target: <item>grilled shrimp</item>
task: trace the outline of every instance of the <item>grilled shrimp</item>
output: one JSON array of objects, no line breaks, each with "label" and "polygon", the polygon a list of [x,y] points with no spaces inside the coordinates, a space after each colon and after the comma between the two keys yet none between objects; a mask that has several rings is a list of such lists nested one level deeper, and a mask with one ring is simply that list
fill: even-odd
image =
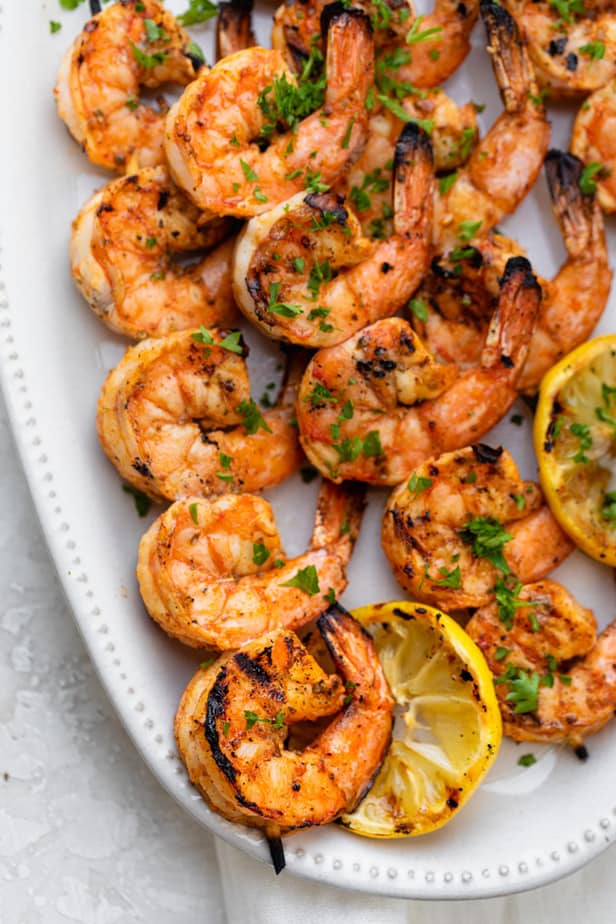
[{"label": "grilled shrimp", "polygon": [[239,647],[248,641],[281,626],[294,630],[322,614],[347,586],[345,570],[360,528],[364,493],[352,488],[341,488],[324,481],[318,499],[315,525],[309,550],[289,560],[283,551],[270,504],[261,497],[246,494],[222,496],[205,500],[189,498],[176,502],[156,520],[140,542],[137,572],[141,593],[149,614],[168,634],[193,647],[209,647],[225,650]]},{"label": "grilled shrimp", "polygon": [[[530,342],[528,356],[517,384],[518,391],[535,391],[543,375],[555,362],[590,336],[604,309],[609,296],[612,274],[609,267],[603,219],[595,195],[582,193],[580,182],[583,166],[578,159],[569,154],[554,150],[547,155],[545,166],[552,206],[562,231],[568,258],[552,280],[539,279],[543,295],[535,329]],[[501,235],[490,235],[474,241],[466,259],[433,263],[433,272],[419,297],[423,302],[427,316],[426,320],[412,319],[413,327],[440,361],[475,364],[479,359],[494,298],[498,292],[498,281],[508,258],[521,252],[516,242]]]},{"label": "grilled shrimp", "polygon": [[[222,219],[207,220],[170,178],[166,167],[158,166],[115,180],[93,195],[84,206],[73,224],[71,240],[71,270],[78,287],[97,315],[112,329],[133,338],[158,337],[176,330],[193,329],[200,325],[225,327],[238,319],[231,288],[231,260],[233,240],[219,241],[232,230],[230,220]],[[173,259],[183,254],[213,247],[201,261],[183,267]]]},{"label": "grilled shrimp", "polygon": [[[335,604],[317,623],[339,674],[326,674],[291,631],[279,628],[243,646],[237,653],[228,655],[193,677],[182,697],[175,720],[175,732],[179,752],[191,780],[213,809],[228,819],[263,829],[269,838],[304,827],[325,824],[354,807],[365,794],[383,760],[391,739],[393,700],[371,639],[349,614]],[[299,750],[286,748],[286,739],[296,722],[313,722],[326,715],[334,718],[307,747]]]},{"label": "grilled shrimp", "polygon": [[[306,164],[325,183],[331,183],[357,154],[365,141],[367,122],[365,98],[373,77],[373,47],[368,20],[358,10],[334,10],[331,18],[327,7],[324,17],[327,28],[326,86],[323,106],[304,118],[277,111],[277,89],[295,86],[295,77],[286,67],[280,52],[257,47],[240,51],[217,63],[212,70],[196,80],[170,110],[166,124],[165,148],[172,175],[200,208],[219,214],[247,217],[266,211],[306,186]],[[290,131],[275,131],[286,115]],[[264,151],[255,139],[270,139],[269,145]]]},{"label": "grilled shrimp", "polygon": [[158,0],[123,0],[113,4],[90,19],[64,57],[54,91],[60,117],[93,163],[119,173],[164,163],[163,145],[164,123],[167,107],[162,96],[156,110],[139,101],[140,86],[152,89],[169,82],[185,86],[194,79],[204,63],[190,37]]},{"label": "grilled shrimp", "polygon": [[[378,3],[373,0],[362,0],[356,4],[370,15],[374,31],[375,46],[383,58],[394,53],[399,61],[402,53],[405,59],[397,70],[397,79],[423,89],[436,87],[447,79],[461,64],[470,50],[470,35],[478,14],[478,0],[471,0],[463,4],[455,0],[435,0],[433,12],[426,16],[416,17],[410,0],[390,0],[386,3]],[[326,0],[283,2],[275,14],[272,35],[272,46],[284,54],[289,67],[300,71],[320,39],[319,18]]]},{"label": "grilled shrimp", "polygon": [[582,105],[574,123],[570,147],[571,151],[594,170],[593,181],[596,182],[597,198],[602,208],[608,213],[616,213],[616,78],[604,87],[594,92]]},{"label": "grilled shrimp", "polygon": [[[323,52],[323,45],[321,35],[321,16],[329,0],[284,0],[275,13],[271,36],[272,48],[280,52],[291,70],[301,74],[308,60],[316,55],[320,58]],[[415,12],[412,0],[386,0],[382,4],[371,0],[359,0],[353,5],[369,16],[374,32],[374,44],[377,49],[396,38],[403,42],[415,17]]]},{"label": "grilled shrimp", "polygon": [[387,240],[371,243],[362,237],[359,222],[334,193],[299,194],[266,214],[252,219],[239,236],[234,257],[233,290],[238,307],[269,337],[315,347],[339,343],[368,323],[395,312],[407,301],[417,287],[428,266],[433,194],[432,154],[427,134],[410,122],[404,129],[396,146],[394,162],[393,233]]},{"label": "grilled shrimp", "polygon": [[436,364],[408,323],[400,318],[387,318],[367,327],[338,346],[319,351],[311,360],[302,379],[297,404],[297,417],[301,443],[310,461],[327,477],[335,481],[354,479],[371,483],[391,485],[399,483],[418,464],[442,451],[457,449],[482,436],[504,415],[516,398],[515,383],[526,356],[528,341],[540,301],[540,291],[524,257],[507,263],[501,296],[479,365],[458,375],[457,367]]},{"label": "grilled shrimp", "polygon": [[[335,192],[342,194],[356,212],[366,236],[381,240],[390,236],[392,227],[392,178],[396,143],[405,123],[384,106],[376,105],[370,113],[368,139],[360,156],[336,183]],[[459,166],[467,159],[477,138],[476,112],[473,104],[456,105],[440,88],[417,96],[408,96],[399,103],[412,120],[427,120],[431,124],[430,141],[432,146],[435,170],[449,170]]]},{"label": "grilled shrimp", "polygon": [[552,516],[536,483],[522,480],[511,456],[501,448],[493,449],[483,444],[476,445],[432,458],[416,468],[408,481],[398,486],[389,498],[383,519],[382,545],[397,580],[413,597],[448,611],[485,605],[492,602],[498,592],[504,593],[513,580],[525,583],[541,579],[569,555],[574,546]]},{"label": "grilled shrimp", "polygon": [[482,234],[486,234],[503,216],[512,213],[534,184],[548,149],[550,130],[543,104],[539,96],[533,68],[514,21],[504,8],[491,0],[481,0],[481,12],[488,38],[488,48],[504,106],[504,112],[477,146],[464,169],[459,171],[449,189],[437,197],[435,203],[435,238],[438,251],[447,251],[459,244],[460,226],[467,222],[478,223]]},{"label": "grilled shrimp", "polygon": [[476,612],[465,629],[481,649],[495,678],[496,689],[503,718],[505,734],[518,741],[564,741],[577,748],[586,736],[599,731],[614,715],[616,708],[616,622],[612,622],[597,638],[595,618],[592,611],[582,606],[558,583],[547,580],[521,587],[515,610],[504,618],[496,603],[490,603]]},{"label": "grilled shrimp", "polygon": [[217,30],[216,37],[216,59],[219,60],[238,51],[257,45],[252,23],[253,0],[224,0],[218,4]]},{"label": "grilled shrimp", "polygon": [[119,364],[109,373],[99,396],[97,419],[98,436],[104,451],[126,481],[149,496],[176,499],[185,496],[257,491],[282,481],[296,470],[302,460],[292,416],[300,368],[293,361],[276,407],[262,415],[250,397],[250,386],[244,357],[247,352],[237,333],[202,328],[200,332],[183,331],[162,338],[146,340],[128,349]]},{"label": "grilled shrimp", "polygon": [[504,4],[515,17],[527,46],[540,84],[549,89],[550,97],[566,97],[583,95],[601,88],[616,76],[616,13],[612,3],[598,4],[601,9],[590,10],[590,3],[566,4],[562,6],[547,0],[504,0]]}]

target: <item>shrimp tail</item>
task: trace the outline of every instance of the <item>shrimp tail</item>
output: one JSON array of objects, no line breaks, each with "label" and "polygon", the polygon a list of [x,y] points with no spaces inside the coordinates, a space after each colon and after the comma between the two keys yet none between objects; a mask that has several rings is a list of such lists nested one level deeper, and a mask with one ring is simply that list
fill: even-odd
[{"label": "shrimp tail", "polygon": [[216,41],[216,59],[219,60],[233,53],[256,45],[257,41],[253,30],[252,21],[253,0],[223,0],[218,5],[218,11]]},{"label": "shrimp tail", "polygon": [[394,158],[394,190],[393,194],[394,228],[396,233],[404,234],[411,225],[418,235],[427,232],[432,223],[434,192],[434,181],[433,177],[434,163],[432,144],[426,132],[414,122],[408,122],[404,126],[396,143]]},{"label": "shrimp tail", "polygon": [[[317,626],[328,649],[337,670],[348,681],[361,681],[364,697],[372,696],[376,699],[391,700],[391,694],[374,649],[372,638],[369,634],[353,617],[347,610],[337,602],[317,619]],[[372,676],[367,675],[372,667]]]},{"label": "shrimp tail", "polygon": [[322,38],[326,48],[331,28],[339,23],[344,25],[350,18],[354,18],[363,24],[371,37],[373,30],[370,19],[363,10],[350,6],[347,7],[341,0],[334,0],[336,1],[327,5],[321,11],[320,22]]},{"label": "shrimp tail", "polygon": [[499,364],[510,370],[513,378],[521,371],[527,356],[533,330],[541,302],[542,290],[532,270],[531,263],[524,257],[519,256],[508,259],[502,279],[501,292],[497,308],[492,318],[481,359],[481,363],[484,368],[492,368]]},{"label": "shrimp tail", "polygon": [[572,154],[553,149],[548,152],[545,161],[545,169],[547,181],[554,212],[559,223],[568,254],[574,258],[589,254],[594,249],[593,240],[597,232],[603,236],[603,224],[595,193],[582,193],[579,182],[584,166],[581,160]]},{"label": "shrimp tail", "polygon": [[343,536],[347,537],[349,548],[349,556],[358,535],[366,503],[365,498],[366,486],[356,482],[347,482],[340,486],[326,479],[322,483],[319,493],[315,521],[311,543],[311,548],[322,548],[338,540]]},{"label": "shrimp tail", "polygon": [[[492,64],[504,107],[507,112],[515,112],[525,109],[529,102],[529,95],[538,98],[538,91],[534,71],[526,47],[514,19],[503,6],[492,0],[481,0],[480,9],[487,35],[487,48],[492,60]],[[538,104],[540,110],[543,105]]]},{"label": "shrimp tail", "polygon": [[283,843],[280,836],[267,836],[267,841],[274,870],[276,875],[279,875],[286,866],[286,861]]}]

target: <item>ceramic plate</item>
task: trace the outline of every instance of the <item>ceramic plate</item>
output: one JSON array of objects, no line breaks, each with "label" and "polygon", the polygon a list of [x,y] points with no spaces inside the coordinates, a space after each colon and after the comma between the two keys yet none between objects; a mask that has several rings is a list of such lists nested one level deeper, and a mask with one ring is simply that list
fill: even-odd
[{"label": "ceramic plate", "polygon": [[[106,372],[118,361],[126,345],[97,321],[73,286],[68,265],[69,224],[91,191],[109,179],[88,163],[57,117],[51,91],[62,54],[87,17],[87,2],[73,12],[62,12],[56,0],[6,0],[0,12],[0,61],[3,126],[0,180],[0,347],[5,393],[20,453],[49,546],[90,654],[123,723],[159,781],[204,826],[257,858],[268,859],[261,835],[230,824],[210,812],[188,782],[173,745],[172,720],[179,696],[199,661],[199,654],[170,641],[144,614],[134,577],[136,549],[147,522],[137,517],[132,500],[97,445],[94,405]],[[521,749],[506,741],[488,778],[467,807],[445,828],[426,837],[385,842],[359,838],[333,825],[286,839],[288,872],[338,885],[395,896],[438,899],[491,896],[535,887],[573,871],[605,847],[616,834],[616,728],[613,724],[588,742],[590,759],[583,764],[566,748],[532,746],[538,762],[528,769],[516,765]],[[342,601],[347,607],[402,596],[380,551],[378,536],[384,493],[374,490],[349,572],[350,586]],[[550,278],[564,256],[542,176],[534,191],[504,227],[527,247],[536,269]],[[309,538],[317,487],[294,479],[270,493],[288,553],[298,555]],[[587,605],[593,607],[602,626],[614,616],[613,576],[609,571],[576,552],[555,574]],[[471,99],[487,104],[480,120],[484,132],[501,111],[484,44],[483,27],[476,25],[475,48],[463,70],[446,88],[459,101]],[[504,421],[485,441],[510,448],[526,477],[535,477],[529,410],[521,406],[522,427]],[[255,397],[276,370],[278,353],[249,331]],[[571,114],[561,110],[554,119],[553,145],[566,146]],[[262,7],[256,20],[261,41],[267,43],[272,8]],[[212,23],[194,33],[212,61]],[[597,331],[615,330],[614,297]],[[62,30],[51,36],[48,19],[61,20]],[[609,231],[614,255],[616,236],[613,224]],[[169,4],[178,13],[186,3]]]}]

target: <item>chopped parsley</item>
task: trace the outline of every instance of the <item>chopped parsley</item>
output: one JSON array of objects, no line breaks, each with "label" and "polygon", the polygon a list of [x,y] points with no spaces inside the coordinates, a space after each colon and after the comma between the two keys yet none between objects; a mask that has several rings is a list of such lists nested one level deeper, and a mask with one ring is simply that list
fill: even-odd
[{"label": "chopped parsley", "polygon": [[135,59],[140,66],[147,70],[153,69],[164,62],[167,55],[167,52],[158,51],[148,54],[138,47],[132,40],[130,43],[133,53]]},{"label": "chopped parsley", "polygon": [[303,313],[303,309],[299,305],[278,301],[278,295],[281,283],[279,281],[272,283],[270,289],[270,295],[269,302],[267,306],[267,310],[282,317],[291,318]]},{"label": "chopped parsley", "polygon": [[149,497],[131,485],[123,484],[122,488],[124,492],[133,496],[136,511],[140,517],[146,516],[150,509],[151,505],[151,501]]},{"label": "chopped parsley", "polygon": [[473,239],[480,228],[482,224],[481,219],[475,222],[468,220],[458,224],[458,236],[461,241],[468,242]]},{"label": "chopped parsley", "polygon": [[62,28],[62,24],[61,23],[56,21],[50,20],[49,23],[50,33],[52,34],[56,33]]},{"label": "chopped parsley", "polygon": [[425,302],[417,298],[413,298],[409,301],[408,306],[413,315],[423,322],[428,321],[428,309]]},{"label": "chopped parsley", "polygon": [[412,493],[414,498],[431,486],[433,482],[431,478],[419,476],[419,478],[414,471],[407,484],[408,491]]},{"label": "chopped parsley", "polygon": [[475,517],[467,523],[463,530],[458,530],[458,534],[466,544],[470,544],[472,553],[476,558],[485,558],[506,575],[511,573],[502,551],[505,544],[514,537],[504,529],[502,525],[497,519],[490,517]]},{"label": "chopped parsley", "polygon": [[518,760],[518,766],[528,767],[533,765],[537,762],[535,757],[532,753],[528,753],[521,756]]},{"label": "chopped parsley", "polygon": [[514,582],[510,579],[504,579],[499,578],[496,582],[494,588],[499,620],[503,623],[508,630],[512,629],[517,609],[521,607],[528,607],[535,605],[530,601],[523,601],[518,596],[523,586],[521,582]]},{"label": "chopped parsley", "polygon": [[245,709],[244,714],[246,721],[246,729],[250,730],[256,723],[269,724],[274,728],[279,729],[285,726],[285,714],[282,710],[276,714],[275,718],[259,717],[255,712]]},{"label": "chopped parsley", "polygon": [[217,13],[218,9],[216,4],[212,3],[211,0],[189,0],[189,6],[187,10],[176,17],[182,26],[189,26],[203,23],[214,17]]},{"label": "chopped parsley", "polygon": [[310,565],[305,568],[298,570],[296,574],[288,581],[281,584],[281,586],[290,587],[295,587],[301,590],[311,597],[320,592],[318,576],[315,565]]},{"label": "chopped parsley", "polygon": [[423,15],[418,15],[411,28],[406,35],[406,44],[415,44],[427,41],[440,41],[442,37],[443,27],[441,26],[432,27],[421,31],[420,27],[424,17]]},{"label": "chopped parsley", "polygon": [[522,668],[509,664],[505,672],[494,680],[495,684],[506,683],[510,689],[505,699],[513,704],[515,714],[522,714],[535,712],[538,706],[538,700],[540,680],[540,675],[536,672],[530,673]]},{"label": "chopped parsley", "polygon": [[594,194],[596,192],[597,184],[596,178],[603,170],[603,165],[598,162],[591,162],[584,167],[580,175],[578,183],[580,189],[583,194],[590,195]]},{"label": "chopped parsley", "polygon": [[259,94],[257,101],[265,119],[260,131],[261,137],[269,137],[278,129],[293,130],[299,122],[323,105],[325,94],[324,58],[320,50],[314,44],[297,83],[288,81],[286,74],[278,77]]},{"label": "chopped parsley", "polygon": [[189,505],[189,510],[192,520],[197,526],[199,521],[198,516],[198,505],[195,501]]},{"label": "chopped parsley", "polygon": [[245,178],[249,182],[257,182],[259,178],[257,174],[253,169],[247,162],[240,158],[240,165]]},{"label": "chopped parsley", "polygon": [[242,401],[237,409],[243,418],[243,423],[248,435],[254,435],[260,428],[269,433],[272,432],[254,401],[251,399]]},{"label": "chopped parsley", "polygon": [[600,509],[601,517],[608,522],[616,524],[616,491],[605,492]]},{"label": "chopped parsley", "polygon": [[575,422],[569,426],[569,430],[579,441],[579,446],[578,450],[571,458],[572,461],[581,464],[586,464],[590,462],[590,458],[585,453],[593,444],[590,428],[588,425]]},{"label": "chopped parsley", "polygon": [[324,401],[335,402],[338,400],[328,388],[320,383],[316,383],[312,391],[306,400],[310,400],[312,406],[314,407],[320,404]]},{"label": "chopped parsley", "polygon": [[253,553],[252,560],[255,565],[260,566],[265,563],[270,556],[270,550],[266,546],[261,543],[253,543]]},{"label": "chopped parsley", "polygon": [[442,197],[450,190],[454,184],[456,180],[458,175],[456,171],[455,171],[440,178],[438,182],[439,193]]},{"label": "chopped parsley", "polygon": [[605,43],[599,41],[591,42],[579,47],[580,54],[581,53],[594,61],[603,59],[605,55]]}]

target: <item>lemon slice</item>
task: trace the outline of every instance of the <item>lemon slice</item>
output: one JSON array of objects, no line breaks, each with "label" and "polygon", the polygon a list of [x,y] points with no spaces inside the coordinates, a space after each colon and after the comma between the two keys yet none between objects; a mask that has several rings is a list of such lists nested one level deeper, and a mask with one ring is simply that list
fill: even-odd
[{"label": "lemon slice", "polygon": [[542,487],[552,512],[562,527],[582,550],[600,562],[616,567],[616,334],[594,339],[575,349],[549,371],[542,380],[534,426],[534,441]]},{"label": "lemon slice", "polygon": [[501,719],[490,671],[478,647],[453,619],[433,608],[410,602],[395,602],[368,606],[353,611],[353,616],[370,632],[397,704],[393,741],[384,763],[370,791],[352,813],[342,816],[340,822],[353,831],[364,836],[390,838],[427,833],[447,823],[474,791],[496,757],[502,736]]}]

